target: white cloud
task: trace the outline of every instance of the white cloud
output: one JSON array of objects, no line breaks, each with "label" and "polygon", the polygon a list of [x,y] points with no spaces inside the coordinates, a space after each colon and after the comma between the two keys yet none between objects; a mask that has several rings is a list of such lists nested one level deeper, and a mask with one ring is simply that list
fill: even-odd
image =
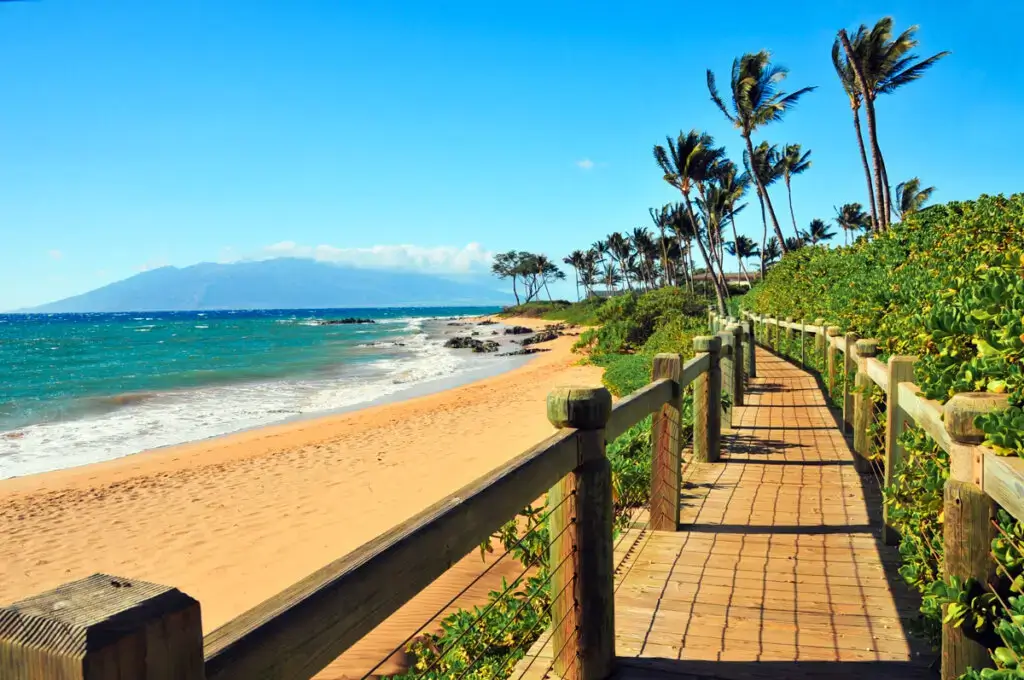
[{"label": "white cloud", "polygon": [[57,249],[53,249],[48,251],[48,255],[51,259],[58,260],[62,259],[64,255],[62,251]]},{"label": "white cloud", "polygon": [[590,170],[594,168],[595,164],[590,158],[585,158],[580,160],[576,161],[576,165],[581,169],[586,170]]},{"label": "white cloud", "polygon": [[264,247],[263,257],[290,257],[303,258],[367,268],[412,270],[439,273],[468,273],[487,270],[493,258],[493,254],[478,243],[470,243],[462,247],[454,246],[381,245],[363,248],[341,248],[329,245],[310,246],[297,244],[293,241],[284,241]]}]

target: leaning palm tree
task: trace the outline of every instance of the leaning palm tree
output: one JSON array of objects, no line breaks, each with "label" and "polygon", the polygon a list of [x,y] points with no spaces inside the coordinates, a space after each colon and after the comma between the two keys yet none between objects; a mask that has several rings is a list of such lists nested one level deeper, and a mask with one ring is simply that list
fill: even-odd
[{"label": "leaning palm tree", "polygon": [[671,219],[671,205],[665,204],[657,211],[653,208],[649,208],[649,213],[653,222],[659,233],[659,240],[657,244],[660,252],[662,274],[670,285],[675,285],[673,278],[670,271],[668,253],[668,245],[669,241],[666,237],[666,231],[669,227]]},{"label": "leaning palm tree", "polygon": [[921,209],[935,191],[935,187],[921,188],[920,178],[915,177],[897,185],[895,189],[896,198],[893,208],[893,216],[902,221],[909,215]]},{"label": "leaning palm tree", "polygon": [[[864,141],[860,123],[859,112],[862,102],[862,97],[850,61],[841,55],[841,42],[838,38],[834,43],[832,49],[832,58],[833,64],[842,85],[849,99],[853,117],[853,121],[862,163],[866,179],[871,216],[874,222],[878,223],[875,192],[873,187],[872,172],[866,153]],[[864,42],[860,37],[858,32],[858,37],[854,39],[853,49],[858,55],[864,51]]]},{"label": "leaning palm tree", "polygon": [[[775,145],[770,145],[766,142],[761,142],[754,150],[753,158],[745,150],[743,154],[744,165],[747,169],[747,174],[760,180],[761,185],[765,187],[766,193],[768,187],[782,177],[782,159]],[[768,237],[768,225],[763,197],[758,193],[763,228],[761,244],[762,251],[766,248]],[[762,280],[766,273],[763,259],[762,259],[761,274]]]},{"label": "leaning palm tree", "polygon": [[[767,49],[755,54],[745,54],[733,61],[731,76],[731,109],[718,93],[714,73],[707,69],[707,83],[712,100],[735,127],[739,129],[747,148],[747,153],[753,158],[754,150],[751,135],[758,128],[766,124],[781,120],[786,112],[795,105],[801,97],[816,88],[806,87],[789,94],[779,90],[779,85],[789,72],[787,68],[770,64],[770,54]],[[755,180],[758,192],[765,202],[777,238],[782,242],[783,236],[775,212],[766,188],[755,173]]]},{"label": "leaning palm tree", "polygon": [[654,282],[655,260],[657,256],[657,247],[649,230],[644,227],[636,227],[629,236],[637,255],[642,279],[645,288],[654,288]]},{"label": "leaning palm tree", "polygon": [[584,263],[586,255],[582,250],[575,250],[568,256],[562,259],[563,263],[573,268],[575,275],[575,282],[578,302],[581,299],[580,294],[580,271]]},{"label": "leaning palm tree", "polygon": [[810,157],[811,151],[802,152],[801,144],[788,144],[783,147],[781,155],[781,168],[787,192],[788,200],[794,231],[799,236],[799,232],[793,208],[791,188],[791,177],[805,172],[811,165]]},{"label": "leaning palm tree", "polygon": [[736,165],[729,160],[722,164],[718,179],[719,186],[727,199],[727,213],[731,225],[734,243],[739,240],[735,223],[735,215],[743,210],[747,204],[736,205],[743,197],[748,189],[751,182],[750,172],[739,173]]},{"label": "leaning palm tree", "polygon": [[628,289],[632,290],[632,285],[629,276],[629,270],[625,265],[625,263],[632,253],[632,246],[628,238],[620,232],[614,232],[607,236],[605,241],[607,245],[609,253],[617,263],[623,279]]},{"label": "leaning palm tree", "polygon": [[[716,171],[716,166],[725,159],[725,152],[723,148],[714,147],[714,140],[709,134],[692,130],[688,133],[680,133],[675,141],[670,137],[666,138],[667,148],[656,144],[653,151],[656,161],[664,173],[663,179],[682,193],[689,218],[695,227],[698,223],[689,194],[694,187],[703,194],[705,184],[712,179]],[[719,313],[725,314],[725,300],[728,294],[726,290],[714,275],[713,254],[710,250],[714,245],[710,242],[706,245],[699,231],[695,229],[695,239],[714,284]]]},{"label": "leaning palm tree", "polygon": [[835,220],[838,226],[842,228],[844,232],[844,243],[849,243],[851,233],[855,241],[857,232],[867,229],[872,223],[872,218],[868,214],[864,212],[860,203],[852,202],[835,209],[836,213]]},{"label": "leaning palm tree", "polygon": [[761,255],[760,250],[754,240],[744,235],[735,236],[735,240],[725,244],[726,251],[731,255],[737,258],[738,267],[740,271],[744,276],[749,287],[751,284],[751,280],[744,264],[744,260]]},{"label": "leaning palm tree", "polygon": [[800,238],[807,244],[814,245],[831,239],[835,236],[835,232],[830,230],[826,222],[820,219],[816,218],[810,222],[808,231],[801,232]]},{"label": "leaning palm tree", "polygon": [[893,18],[884,16],[870,31],[865,25],[860,26],[852,42],[844,28],[839,31],[837,39],[844,49],[847,63],[853,74],[856,85],[864,102],[874,169],[875,189],[878,196],[878,213],[875,223],[878,230],[888,227],[892,205],[884,159],[878,144],[877,126],[874,103],[878,95],[891,93],[901,87],[922,77],[924,73],[951,52],[944,51],[922,60],[910,52],[919,44],[915,37],[918,26],[913,26],[893,39]]}]

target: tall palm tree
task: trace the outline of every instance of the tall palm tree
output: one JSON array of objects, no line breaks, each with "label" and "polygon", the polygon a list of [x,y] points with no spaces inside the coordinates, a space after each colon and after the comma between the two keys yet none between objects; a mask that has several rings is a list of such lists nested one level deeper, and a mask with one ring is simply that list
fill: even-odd
[{"label": "tall palm tree", "polygon": [[[676,140],[666,137],[667,148],[656,144],[653,151],[656,161],[663,171],[663,179],[682,193],[685,205],[692,224],[696,227],[699,223],[693,210],[690,193],[693,188],[697,188],[701,193],[705,183],[713,177],[717,164],[725,159],[725,149],[714,147],[714,139],[706,133],[692,130],[688,133],[680,132]],[[714,275],[713,257],[701,236],[699,230],[695,229],[695,239],[713,280],[719,312],[725,314],[725,300],[728,293]]]},{"label": "tall palm tree", "polygon": [[[695,268],[693,263],[692,246],[693,241],[699,238],[699,227],[693,220],[683,204],[679,203],[674,204],[671,216],[670,228],[679,247],[684,271],[690,292],[694,292],[694,281],[693,276]],[[709,262],[705,256],[705,263]]]},{"label": "tall palm tree", "polygon": [[893,216],[902,221],[909,215],[921,209],[935,191],[935,187],[921,188],[921,182],[919,178],[915,177],[897,185],[895,189],[896,198],[893,208],[894,212]]},{"label": "tall palm tree", "polygon": [[632,291],[632,286],[628,275],[629,271],[625,264],[632,252],[632,248],[628,238],[619,232],[614,232],[606,237],[605,241],[607,245],[609,254],[614,258],[618,265],[623,280],[628,288]]},{"label": "tall palm tree", "polygon": [[745,235],[735,236],[735,240],[725,244],[725,248],[729,254],[737,258],[738,267],[740,271],[744,276],[749,287],[751,284],[750,277],[743,263],[745,259],[760,256],[760,249],[754,241]]},{"label": "tall palm tree", "polygon": [[788,200],[794,232],[799,235],[797,224],[793,207],[791,189],[791,177],[805,172],[811,165],[810,157],[811,151],[802,152],[801,144],[788,144],[783,147],[781,155],[781,168],[787,191]]},{"label": "tall palm tree", "polygon": [[850,235],[853,234],[853,241],[856,237],[856,233],[869,227],[872,219],[868,214],[864,212],[861,204],[855,202],[845,204],[839,208],[835,208],[836,216],[835,220],[838,226],[842,228],[844,232],[844,243],[848,244]]},{"label": "tall palm tree", "polygon": [[580,281],[586,293],[588,298],[593,294],[593,287],[598,279],[598,265],[601,260],[601,256],[597,251],[590,249],[585,253],[580,272]]},{"label": "tall palm tree", "polygon": [[[766,124],[781,120],[787,111],[796,105],[799,99],[816,88],[806,87],[789,94],[780,91],[779,86],[789,73],[787,68],[770,64],[770,54],[767,49],[755,54],[745,54],[733,61],[730,81],[732,98],[730,109],[718,93],[714,73],[707,69],[707,84],[712,100],[735,127],[739,129],[746,145],[748,154],[753,158],[754,152],[751,136],[756,129]],[[778,239],[783,242],[783,236],[772,204],[765,187],[755,172],[754,177],[758,191],[765,203]]]},{"label": "tall palm tree", "polygon": [[784,242],[786,252],[792,252],[797,250],[801,248],[805,245],[805,240],[801,237],[787,237]]},{"label": "tall palm tree", "polygon": [[568,256],[562,259],[563,263],[573,268],[575,275],[575,282],[578,302],[581,299],[580,294],[580,271],[584,264],[586,254],[581,250],[575,250]]},{"label": "tall palm tree", "polygon": [[[837,38],[832,47],[832,58],[833,64],[842,85],[849,99],[853,117],[854,126],[866,179],[871,216],[874,223],[878,223],[876,199],[872,181],[872,171],[867,158],[863,136],[860,123],[859,112],[862,102],[862,97],[850,61],[843,57],[841,53],[841,41]],[[864,40],[855,39],[853,50],[859,54],[864,50]]]},{"label": "tall palm tree", "polygon": [[[766,142],[761,142],[754,150],[753,157],[744,150],[743,159],[749,175],[758,179],[767,192],[767,188],[782,176],[782,162],[776,146],[770,145]],[[761,244],[762,251],[766,248],[768,237],[768,225],[763,196],[758,192],[758,197],[761,210],[763,229]],[[766,273],[765,263],[762,258],[761,269],[762,280]]]},{"label": "tall palm tree", "polygon": [[816,218],[810,222],[808,231],[801,232],[801,239],[806,243],[812,245],[816,245],[821,242],[830,240],[835,236],[835,232],[830,230],[826,222],[820,219]]},{"label": "tall palm tree", "polygon": [[[736,205],[743,197],[750,186],[751,180],[749,172],[739,173],[736,165],[729,160],[722,164],[718,178],[719,186],[727,198],[727,207],[728,215],[731,225],[734,243],[738,241],[738,237],[735,222],[735,215],[744,209],[746,204]],[[749,285],[749,276],[747,279]]]},{"label": "tall palm tree", "polygon": [[875,185],[879,200],[876,228],[884,229],[888,226],[892,205],[884,159],[878,144],[877,127],[874,103],[879,94],[888,94],[903,86],[920,78],[929,69],[951,52],[944,51],[922,60],[910,52],[919,44],[915,37],[918,27],[914,26],[893,38],[893,18],[883,16],[870,31],[864,24],[858,30],[852,43],[845,29],[840,29],[837,39],[842,45],[865,106],[869,137],[875,169]]},{"label": "tall palm tree", "polygon": [[606,288],[616,293],[618,284],[621,282],[621,277],[617,268],[614,262],[609,261],[605,263],[602,273],[601,282]]},{"label": "tall palm tree", "polygon": [[649,208],[649,213],[653,222],[658,230],[660,238],[658,244],[660,250],[662,274],[670,285],[675,285],[674,281],[669,268],[668,247],[669,242],[666,238],[666,231],[670,225],[671,205],[665,204],[657,211],[653,208]]},{"label": "tall palm tree", "polygon": [[657,248],[649,230],[644,227],[636,227],[630,235],[630,239],[632,243],[639,261],[640,270],[645,288],[654,288],[654,263],[657,256]]}]

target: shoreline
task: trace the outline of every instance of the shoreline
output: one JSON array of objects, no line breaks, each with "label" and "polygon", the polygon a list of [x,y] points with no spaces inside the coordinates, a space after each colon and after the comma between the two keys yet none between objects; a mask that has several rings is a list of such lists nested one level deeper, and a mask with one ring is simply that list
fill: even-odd
[{"label": "shoreline", "polygon": [[[0,561],[7,576],[0,581],[0,603],[11,602],[98,571],[175,586],[202,602],[205,633],[376,536],[518,454],[554,431],[546,419],[544,402],[549,389],[570,384],[599,384],[602,368],[580,365],[570,350],[575,338],[568,336],[543,344],[552,351],[526,357],[529,361],[513,369],[449,389],[343,413],[283,423],[74,468],[0,481],[0,532],[9,538],[0,547]],[[543,326],[548,322],[535,319],[505,319],[504,323]]]}]

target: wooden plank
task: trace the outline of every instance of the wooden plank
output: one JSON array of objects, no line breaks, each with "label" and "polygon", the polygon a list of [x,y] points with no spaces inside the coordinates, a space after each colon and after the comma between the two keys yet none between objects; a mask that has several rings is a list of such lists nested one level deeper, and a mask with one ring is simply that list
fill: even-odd
[{"label": "wooden plank", "polygon": [[925,431],[945,452],[951,452],[952,442],[942,420],[942,406],[937,401],[925,399],[919,395],[919,389],[914,383],[904,382],[899,384],[899,402],[906,413],[912,418],[916,425]]},{"label": "wooden plank", "polygon": [[982,473],[982,490],[1005,510],[1019,521],[1024,521],[1024,458],[999,456],[989,449],[982,449],[983,464]]},{"label": "wooden plank", "polygon": [[578,464],[577,431],[569,429],[557,432],[543,442],[344,557],[329,564],[204,637],[207,680],[245,680],[261,678],[296,680],[310,678],[370,631],[491,534],[499,526],[544,493]]},{"label": "wooden plank", "polygon": [[[680,485],[682,444],[681,429],[682,410],[681,390],[676,389],[674,397],[663,404],[655,414],[652,423],[652,440],[650,506],[650,524],[653,529],[674,531],[678,528],[680,509]],[[655,380],[666,380],[676,385],[682,370],[682,357],[678,354],[659,354],[654,357],[652,373]]]},{"label": "wooden plank", "polygon": [[691,383],[701,374],[705,372],[709,369],[711,360],[709,354],[699,354],[685,363],[684,362],[679,382],[681,388],[685,387]]},{"label": "wooden plank", "polygon": [[203,667],[200,604],[175,588],[102,574],[96,574],[0,609],[0,677],[4,680],[121,680],[203,680]]},{"label": "wooden plank", "polygon": [[865,369],[866,373],[871,380],[884,391],[888,393],[888,366],[874,357],[870,357],[865,360]]},{"label": "wooden plank", "polygon": [[614,406],[606,430],[607,441],[613,441],[639,422],[644,418],[658,410],[667,402],[673,399],[678,392],[675,381],[671,379],[657,379],[617,402]]}]

